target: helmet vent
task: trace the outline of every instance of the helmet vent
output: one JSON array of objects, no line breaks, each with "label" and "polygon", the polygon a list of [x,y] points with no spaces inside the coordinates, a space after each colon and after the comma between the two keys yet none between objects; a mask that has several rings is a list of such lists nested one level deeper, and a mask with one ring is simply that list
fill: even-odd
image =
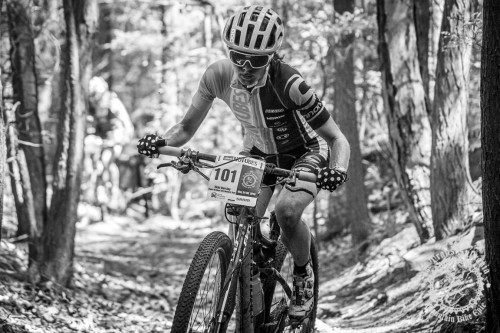
[{"label": "helmet vent", "polygon": [[253,32],[255,25],[253,24],[249,24],[248,27],[245,42],[244,46],[247,47],[249,47],[251,40],[252,34],[253,36]]},{"label": "helmet vent", "polygon": [[263,36],[259,34],[256,39],[255,46],[256,49],[260,49],[262,44]]},{"label": "helmet vent", "polygon": [[258,20],[259,16],[259,14],[254,12],[255,13],[252,13],[250,17],[250,21],[256,22]]},{"label": "helmet vent", "polygon": [[269,20],[266,16],[266,19],[264,19],[261,25],[259,30],[261,31],[265,31],[266,30],[269,23]]},{"label": "helmet vent", "polygon": [[233,41],[237,44],[239,44],[241,36],[241,32],[240,30],[236,30],[235,37],[235,41]]},{"label": "helmet vent", "polygon": [[268,40],[266,48],[267,47],[272,47],[275,43],[276,26],[273,26],[271,33]]},{"label": "helmet vent", "polygon": [[243,25],[244,20],[246,16],[246,13],[245,12],[241,14],[238,22],[238,27],[242,27]]},{"label": "helmet vent", "polygon": [[[230,40],[231,29],[229,28],[230,29],[226,29],[225,39],[228,40]],[[231,27],[233,23],[234,19],[235,18],[231,18],[230,22],[228,24],[229,27]]]}]

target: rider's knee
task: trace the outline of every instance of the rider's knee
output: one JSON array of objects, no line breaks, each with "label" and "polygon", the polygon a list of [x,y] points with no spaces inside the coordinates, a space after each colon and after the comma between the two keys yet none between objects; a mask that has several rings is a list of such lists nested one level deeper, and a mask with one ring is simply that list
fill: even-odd
[{"label": "rider's knee", "polygon": [[296,225],[300,220],[302,214],[302,210],[295,204],[289,201],[282,201],[277,203],[275,207],[275,211],[278,222],[282,228],[290,228]]}]

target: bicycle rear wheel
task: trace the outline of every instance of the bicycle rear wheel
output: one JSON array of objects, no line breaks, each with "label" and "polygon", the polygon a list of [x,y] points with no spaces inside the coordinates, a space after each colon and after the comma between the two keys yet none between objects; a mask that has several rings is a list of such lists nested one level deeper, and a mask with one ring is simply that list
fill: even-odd
[{"label": "bicycle rear wheel", "polygon": [[[319,277],[318,272],[318,255],[315,240],[311,234],[311,241],[310,254],[314,275],[314,305],[311,315],[299,326],[295,326],[289,321],[288,314],[289,299],[280,283],[273,279],[269,278],[263,281],[264,300],[265,304],[266,312],[262,333],[268,332],[279,333],[284,332],[288,333],[292,332],[309,333],[313,333],[315,324],[317,310]],[[289,284],[293,278],[293,258],[286,248],[283,243],[279,239],[272,266],[277,270]]]},{"label": "bicycle rear wheel", "polygon": [[204,332],[209,332],[211,327],[214,323],[214,316],[217,309],[217,305],[226,275],[231,255],[231,241],[229,237],[222,232],[212,232],[204,238],[197,251],[192,261],[182,288],[172,325],[171,333]]}]

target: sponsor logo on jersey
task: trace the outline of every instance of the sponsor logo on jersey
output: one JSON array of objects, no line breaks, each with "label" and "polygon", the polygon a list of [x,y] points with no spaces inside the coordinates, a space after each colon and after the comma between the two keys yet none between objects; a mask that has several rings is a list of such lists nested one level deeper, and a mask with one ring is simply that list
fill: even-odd
[{"label": "sponsor logo on jersey", "polygon": [[267,109],[266,108],[265,113],[279,113],[284,111],[284,109]]},{"label": "sponsor logo on jersey", "polygon": [[279,140],[283,140],[289,137],[289,134],[284,134],[276,136],[276,139]]},{"label": "sponsor logo on jersey", "polygon": [[275,129],[279,132],[284,132],[289,128],[285,127],[282,127]]},{"label": "sponsor logo on jersey", "polygon": [[250,121],[252,116],[250,110],[249,103],[250,105],[249,97],[243,92],[237,91],[239,90],[234,90],[231,96],[231,108],[238,119],[241,121],[243,120]]},{"label": "sponsor logo on jersey", "polygon": [[305,119],[308,120],[311,118],[312,118],[321,110],[323,106],[321,102],[320,102],[318,103],[317,103],[313,110],[312,110],[308,112],[304,115]]},{"label": "sponsor logo on jersey", "polygon": [[285,115],[281,115],[279,116],[272,117],[268,117],[265,119],[269,120],[273,120],[280,119],[285,117]]},{"label": "sponsor logo on jersey", "polygon": [[274,122],[274,123],[269,125],[270,128],[274,128],[283,126],[286,122],[284,121],[276,121],[278,122]]}]

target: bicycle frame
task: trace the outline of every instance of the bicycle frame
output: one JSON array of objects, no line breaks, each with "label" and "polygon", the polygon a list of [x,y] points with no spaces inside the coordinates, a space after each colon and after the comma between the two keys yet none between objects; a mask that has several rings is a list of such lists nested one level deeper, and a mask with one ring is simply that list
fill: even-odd
[{"label": "bicycle frame", "polygon": [[253,237],[252,233],[255,217],[251,211],[251,208],[240,206],[239,215],[236,222],[237,226],[237,232],[234,239],[232,256],[229,265],[228,272],[226,275],[226,281],[224,281],[224,287],[217,307],[216,318],[214,333],[225,331],[235,307],[235,302],[236,290],[239,278],[247,255],[252,252],[252,247],[248,245],[249,238],[253,242]]},{"label": "bicycle frame", "polygon": [[[249,288],[250,284],[252,265],[256,264],[260,264],[264,265],[269,258],[254,258],[254,252],[256,248],[277,246],[276,242],[271,239],[267,239],[261,233],[259,222],[264,218],[255,216],[253,208],[238,205],[239,215],[236,222],[237,229],[233,244],[233,250],[226,277],[220,298],[218,302],[214,325],[214,329],[209,331],[214,333],[225,332],[232,314],[235,309],[237,296],[236,289],[240,281],[240,289],[241,293],[247,293],[247,297],[239,296],[243,299],[251,300],[246,304],[241,304],[241,318],[240,327],[242,328],[241,332],[248,333],[253,333],[257,317],[254,313],[252,298],[254,296],[253,291]],[[264,271],[268,277],[280,283],[286,295],[290,298],[292,293],[290,286],[277,270],[271,267],[263,268],[258,267],[259,271]],[[263,312],[271,310],[264,308]]]}]

